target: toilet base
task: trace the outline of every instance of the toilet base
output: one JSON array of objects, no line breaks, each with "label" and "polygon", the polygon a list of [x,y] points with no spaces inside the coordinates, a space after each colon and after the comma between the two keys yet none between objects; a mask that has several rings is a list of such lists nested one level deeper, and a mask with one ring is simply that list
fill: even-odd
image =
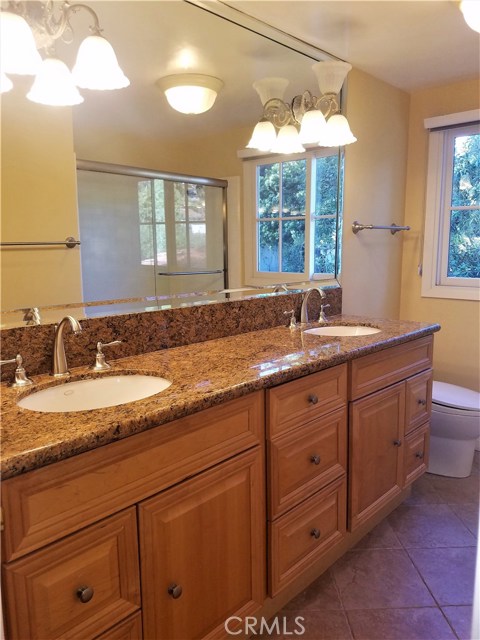
[{"label": "toilet base", "polygon": [[451,477],[463,478],[471,475],[476,443],[476,439],[468,440],[456,440],[430,435],[430,447],[428,472],[433,474]]}]

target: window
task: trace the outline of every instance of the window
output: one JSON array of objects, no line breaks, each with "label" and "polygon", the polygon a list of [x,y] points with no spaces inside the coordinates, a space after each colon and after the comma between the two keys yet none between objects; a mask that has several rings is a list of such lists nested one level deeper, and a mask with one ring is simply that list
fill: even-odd
[{"label": "window", "polygon": [[323,149],[315,152],[272,159],[258,159],[245,162],[245,176],[247,207],[251,214],[247,219],[246,265],[247,277],[254,284],[274,282],[297,282],[302,280],[334,278],[339,269],[337,264],[338,246],[341,235],[339,227],[341,222],[341,164],[338,151],[333,149]]},{"label": "window", "polygon": [[[478,123],[447,127],[449,119],[463,114],[455,114],[447,118],[446,128],[431,131],[429,137],[429,162],[428,166],[422,297],[441,297],[461,299],[479,299],[480,275],[480,127]],[[446,118],[431,118],[426,123],[432,125],[444,123]]]}]

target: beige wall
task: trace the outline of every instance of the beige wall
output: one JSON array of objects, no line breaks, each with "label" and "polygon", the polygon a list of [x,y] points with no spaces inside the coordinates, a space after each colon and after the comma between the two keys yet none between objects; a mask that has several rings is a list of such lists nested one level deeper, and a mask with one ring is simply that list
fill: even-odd
[{"label": "beige wall", "polygon": [[403,233],[392,234],[383,230],[365,230],[354,235],[350,227],[355,220],[365,224],[388,225],[394,222],[398,225],[403,224],[404,206],[405,173],[407,150],[409,96],[404,92],[355,69],[349,73],[346,115],[358,142],[345,147],[345,185],[342,281],[343,293],[343,309],[345,313],[382,317],[397,318],[399,313],[399,296],[401,269]]},{"label": "beige wall", "polygon": [[428,133],[424,128],[424,118],[469,110],[480,107],[480,89],[478,79],[445,86],[435,87],[414,92],[411,97],[408,158],[406,192],[405,223],[412,226],[412,231],[405,236],[402,269],[400,315],[404,319],[439,322],[443,328],[435,337],[434,367],[436,379],[480,390],[480,352],[479,347],[480,325],[480,303],[473,301],[427,298],[421,298],[421,278],[418,273],[418,266],[422,259],[428,143]]},{"label": "beige wall", "polygon": [[[2,95],[2,165],[1,169],[2,191],[2,241],[60,241],[71,235],[78,238],[77,207],[71,109],[40,106],[28,101],[20,90]],[[9,309],[51,304],[81,299],[80,254],[78,248],[46,247],[34,249],[20,248],[3,249],[1,254],[2,309]]]}]

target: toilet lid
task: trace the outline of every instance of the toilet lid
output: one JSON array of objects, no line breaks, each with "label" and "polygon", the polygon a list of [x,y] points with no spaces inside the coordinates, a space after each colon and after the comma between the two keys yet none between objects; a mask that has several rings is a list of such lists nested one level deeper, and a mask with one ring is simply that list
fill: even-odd
[{"label": "toilet lid", "polygon": [[432,391],[432,399],[434,403],[466,410],[479,411],[480,409],[480,393],[476,391],[447,383],[434,381]]}]

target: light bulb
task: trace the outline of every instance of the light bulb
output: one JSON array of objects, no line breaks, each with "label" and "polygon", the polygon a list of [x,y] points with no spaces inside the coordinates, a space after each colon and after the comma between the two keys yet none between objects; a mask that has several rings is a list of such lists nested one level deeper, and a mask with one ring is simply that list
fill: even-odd
[{"label": "light bulb", "polygon": [[34,37],[32,32],[25,19],[18,15],[8,11],[0,11],[0,63],[2,72],[7,74],[30,75],[34,75],[40,67],[42,60],[36,48]]},{"label": "light bulb", "polygon": [[272,150],[276,153],[287,154],[304,152],[305,150],[300,141],[298,132],[295,126],[291,124],[284,126],[280,129],[274,146]]},{"label": "light bulb", "polygon": [[480,4],[478,0],[462,0],[460,3],[460,9],[468,26],[473,30],[480,33]]},{"label": "light bulb", "polygon": [[349,124],[344,115],[336,114],[329,118],[321,140],[320,140],[319,145],[325,147],[331,147],[342,146],[356,142],[356,138],[351,131]]},{"label": "light bulb", "polygon": [[32,86],[27,96],[28,100],[41,104],[53,106],[70,106],[82,103],[83,99],[74,83],[70,72],[65,63],[56,58],[48,58],[43,61]]},{"label": "light bulb", "polygon": [[269,121],[265,119],[258,122],[254,129],[252,136],[246,148],[250,148],[257,149],[261,151],[270,151],[275,143],[277,135],[274,125]]},{"label": "light bulb", "polygon": [[0,74],[0,93],[5,93],[9,91],[13,88],[13,84],[9,78],[2,71]]},{"label": "light bulb", "polygon": [[301,122],[301,126],[299,134],[300,141],[303,143],[318,143],[321,139],[326,127],[326,121],[323,114],[320,110],[314,109],[306,112],[304,115]]},{"label": "light bulb", "polygon": [[129,86],[130,82],[119,66],[113,47],[110,44],[103,36],[93,35],[84,39],[79,48],[75,65],[72,71],[72,75],[75,83],[78,87],[93,90],[111,90],[123,88]]}]

